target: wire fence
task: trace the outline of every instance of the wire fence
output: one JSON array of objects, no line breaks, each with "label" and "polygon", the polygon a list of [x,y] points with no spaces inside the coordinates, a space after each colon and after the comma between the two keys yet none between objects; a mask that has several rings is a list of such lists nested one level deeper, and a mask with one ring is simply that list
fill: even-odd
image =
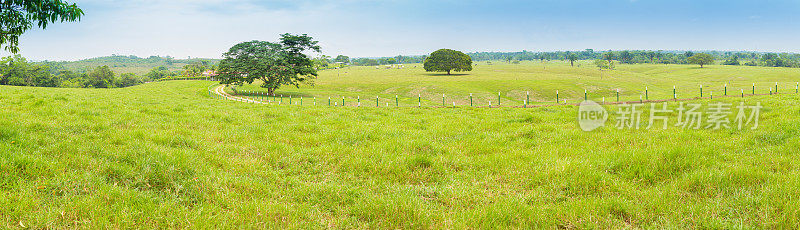
[{"label": "wire fence", "polygon": [[570,98],[564,98],[558,91],[554,92],[555,100],[547,101],[531,101],[531,94],[527,91],[516,99],[507,97],[499,91],[495,99],[487,99],[485,93],[479,98],[472,94],[455,96],[443,94],[440,101],[427,94],[424,98],[421,93],[414,97],[396,95],[387,97],[376,96],[372,97],[351,96],[327,97],[322,98],[292,95],[270,95],[264,91],[242,90],[232,87],[214,84],[208,87],[208,95],[213,98],[258,104],[274,105],[361,107],[367,106],[374,107],[476,107],[493,108],[504,107],[527,108],[562,105],[575,105],[587,100],[593,100],[603,104],[641,103],[706,99],[711,99],[723,97],[742,97],[783,94],[790,93],[800,94],[800,83],[795,82],[794,89],[782,89],[777,81],[773,87],[760,88],[754,83],[746,89],[729,87],[727,84],[720,88],[716,95],[706,86],[701,85],[697,88],[696,95],[679,95],[678,88],[673,86],[670,98],[663,98],[663,90],[661,94],[662,98],[655,98],[651,96],[652,91],[647,86],[637,100],[634,95],[625,95],[621,97],[619,90],[615,90],[611,94],[605,93],[599,95],[592,95],[588,90],[584,90],[583,99]]}]

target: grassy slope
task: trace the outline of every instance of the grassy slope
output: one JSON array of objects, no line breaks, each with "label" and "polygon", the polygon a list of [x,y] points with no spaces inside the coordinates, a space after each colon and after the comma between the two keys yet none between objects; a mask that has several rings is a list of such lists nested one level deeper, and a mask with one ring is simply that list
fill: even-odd
[{"label": "grassy slope", "polygon": [[[497,104],[497,93],[501,92],[501,102],[505,105],[521,106],[525,98],[526,91],[531,92],[531,104],[548,104],[555,102],[556,90],[560,92],[559,99],[569,99],[573,104],[582,101],[584,90],[588,90],[589,98],[600,102],[604,96],[608,102],[616,100],[615,91],[620,88],[621,100],[639,100],[639,96],[643,96],[646,86],[651,99],[672,99],[672,87],[676,85],[678,98],[699,97],[699,85],[705,85],[705,98],[712,90],[715,96],[723,96],[724,84],[729,84],[728,93],[739,95],[742,88],[747,93],[752,93],[752,84],[757,83],[757,94],[769,94],[769,88],[774,88],[776,82],[780,82],[780,88],[783,92],[794,91],[800,76],[800,69],[713,65],[704,68],[688,65],[620,65],[613,71],[599,71],[588,63],[581,62],[575,68],[566,63],[554,61],[546,64],[538,62],[523,62],[517,65],[497,62],[491,65],[481,62],[467,75],[450,76],[424,72],[420,65],[407,64],[404,69],[377,69],[373,67],[351,67],[346,69],[321,71],[315,87],[302,86],[298,89],[291,87],[285,87],[279,92],[287,95],[313,97],[326,100],[330,97],[342,99],[340,97],[370,99],[373,105],[375,96],[384,98],[381,103],[394,103],[395,94],[399,96],[403,105],[410,106],[417,106],[417,96],[421,94],[427,105],[441,105],[443,93],[446,97],[446,104],[469,105],[469,93],[474,94],[474,103],[484,105],[491,101],[493,105]],[[242,88],[252,90],[260,90],[257,83]]]},{"label": "grassy slope", "polygon": [[[798,157],[800,107],[797,94],[745,98],[749,103],[758,101],[765,105],[759,130],[730,131],[688,130],[626,130],[604,129],[586,134],[575,127],[576,107],[570,106],[529,109],[336,108],[303,106],[262,106],[210,99],[206,95],[207,81],[173,81],[147,84],[123,89],[61,89],[0,87],[0,219],[5,227],[33,226],[38,227],[182,227],[283,226],[414,228],[451,228],[499,226],[580,227],[714,227],[797,228],[800,221],[800,175]],[[385,90],[379,80],[366,79],[375,82],[374,90]],[[505,83],[485,85],[487,92]],[[655,67],[638,72],[665,72]],[[640,66],[623,67],[634,74]],[[320,89],[334,88],[324,83],[320,78]],[[716,100],[738,102],[737,97]]]}]

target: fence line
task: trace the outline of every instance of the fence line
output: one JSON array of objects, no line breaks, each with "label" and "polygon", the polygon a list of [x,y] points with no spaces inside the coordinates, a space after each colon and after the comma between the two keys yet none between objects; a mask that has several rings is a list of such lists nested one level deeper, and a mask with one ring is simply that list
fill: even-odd
[{"label": "fence line", "polygon": [[[303,106],[304,100],[312,99],[311,105],[317,106],[317,97],[301,97],[297,98],[292,95],[269,95],[262,91],[239,90],[235,87],[231,87],[233,94],[225,92],[226,86],[214,84],[207,88],[210,97],[227,100],[269,105],[281,105],[286,104]],[[474,102],[472,92],[466,98],[469,102],[469,107],[490,108],[506,107],[511,108],[531,108],[564,105],[576,105],[581,102],[569,103],[567,98],[560,102],[559,90],[555,90],[555,101],[531,104],[529,90],[525,94],[525,99],[521,100],[519,105],[505,105],[502,101],[502,93],[498,91],[497,100],[494,106],[491,100],[487,100],[486,104],[479,105]],[[681,101],[705,99],[714,99],[713,91],[706,91],[704,86],[700,85],[698,89],[698,97],[678,98],[677,86],[673,86],[672,99],[657,99],[651,100],[649,96],[650,89],[644,86],[644,94],[639,94],[639,101],[621,101],[619,88],[615,90],[616,101],[607,102],[604,95],[601,104],[645,103],[675,101]],[[443,108],[464,107],[468,104],[458,105],[454,99],[451,106],[447,102],[447,94],[442,94],[441,104],[430,100],[425,101],[429,103],[423,103],[421,94],[417,94],[416,105],[410,104],[401,104],[399,95],[395,95],[393,106],[391,98],[383,98],[386,103],[382,106],[380,96],[375,96],[375,107],[423,107]],[[769,86],[768,93],[758,94],[755,82],[747,95],[744,88],[740,88],[740,94],[729,94],[727,83],[722,87],[723,95],[717,94],[717,98],[722,97],[744,97],[780,94],[780,85],[777,81],[774,88]],[[327,97],[327,106],[341,107],[345,106],[354,107],[371,106],[367,104],[362,104],[360,95],[350,99],[342,95],[340,104],[337,98]],[[796,82],[794,92],[796,94],[800,94],[800,82]],[[584,101],[589,100],[590,92],[584,89]]]}]

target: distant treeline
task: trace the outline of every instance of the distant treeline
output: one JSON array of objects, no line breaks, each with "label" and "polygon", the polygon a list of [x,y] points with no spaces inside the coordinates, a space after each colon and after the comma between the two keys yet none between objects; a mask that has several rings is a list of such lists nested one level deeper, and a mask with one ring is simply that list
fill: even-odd
[{"label": "distant treeline", "polygon": [[145,58],[132,55],[111,55],[113,56],[99,57],[75,61],[49,61],[37,62],[40,64],[51,66],[51,68],[62,70],[63,69],[79,72],[83,72],[102,66],[108,66],[112,68],[144,68],[148,69],[161,66],[168,67],[166,68],[176,70],[185,65],[200,62],[205,62],[211,65],[218,63],[219,59],[203,59],[199,58],[189,59],[178,59],[168,56],[163,57],[159,56],[152,56]]},{"label": "distant treeline", "polygon": [[517,52],[490,52],[468,53],[474,61],[482,61],[501,60],[510,61],[517,60],[521,61],[546,60],[569,60],[571,56],[578,60],[608,59],[609,58],[623,64],[638,64],[642,63],[663,64],[689,64],[687,59],[697,53],[705,53],[713,56],[720,64],[729,65],[765,66],[770,67],[791,67],[796,68],[800,67],[800,54],[788,53],[742,52],[718,51],[704,51],[700,52],[686,51],[655,51],[635,50],[595,52],[592,48],[582,51],[531,52],[527,51]]},{"label": "distant treeline", "polygon": [[[77,71],[68,69],[63,65],[72,64],[76,62],[30,62],[21,56],[17,55],[0,59],[0,85],[76,88],[116,88],[133,86],[146,82],[176,78],[197,78],[205,71],[214,69],[214,66],[207,61],[199,60],[194,60],[183,65],[181,70],[172,71],[165,66],[152,67],[147,74],[141,76],[133,73],[127,73],[115,74],[108,65],[89,67]],[[106,64],[111,63],[109,58],[125,57],[118,59],[123,62],[116,64],[129,63],[136,59],[129,56],[113,56],[94,59]],[[79,61],[77,63],[92,63],[91,59]],[[139,59],[143,61],[148,59]]]},{"label": "distant treeline", "polygon": [[314,59],[314,64],[317,69],[322,69],[335,68],[344,65],[366,66],[389,65],[396,64],[419,63],[423,61],[425,56],[406,56],[400,55],[393,57],[367,58],[354,58],[352,59],[347,56],[340,55],[335,58],[330,57],[326,56],[319,57]]},{"label": "distant treeline", "polygon": [[420,63],[424,60],[425,56],[405,56],[400,55],[393,57],[371,58],[357,58],[352,60],[352,65],[365,66],[387,65],[396,64]]},{"label": "distant treeline", "polygon": [[[662,64],[689,64],[688,58],[697,53],[704,53],[712,55],[719,64],[728,65],[738,65],[800,68],[800,54],[786,53],[744,52],[716,51],[658,51],[636,50],[612,51],[595,51],[591,49],[581,51],[532,52],[528,51],[514,52],[482,52],[466,53],[475,61],[543,61],[556,60],[567,61],[571,58],[578,60],[585,60],[610,59],[623,64],[639,64],[643,63]],[[405,56],[370,58],[355,58],[348,64],[359,66],[367,66],[414,63],[421,63],[427,55],[419,56]]]}]

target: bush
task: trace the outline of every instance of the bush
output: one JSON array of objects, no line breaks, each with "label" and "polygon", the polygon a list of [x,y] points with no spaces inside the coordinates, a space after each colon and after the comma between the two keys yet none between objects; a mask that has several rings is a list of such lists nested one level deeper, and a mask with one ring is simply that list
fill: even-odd
[{"label": "bush", "polygon": [[26,86],[25,80],[19,77],[14,76],[8,78],[8,85],[17,86]]},{"label": "bush", "polygon": [[119,77],[115,79],[114,84],[117,87],[127,87],[137,85],[143,83],[142,79],[136,75],[131,73],[124,73]]},{"label": "bush", "polygon": [[73,80],[68,80],[62,81],[60,86],[58,87],[65,88],[80,88],[84,85],[82,83],[77,80],[79,79],[75,79]]},{"label": "bush", "polygon": [[739,60],[738,62],[738,58],[737,56],[733,56],[727,60],[724,63],[723,61],[723,65],[740,65]]}]

